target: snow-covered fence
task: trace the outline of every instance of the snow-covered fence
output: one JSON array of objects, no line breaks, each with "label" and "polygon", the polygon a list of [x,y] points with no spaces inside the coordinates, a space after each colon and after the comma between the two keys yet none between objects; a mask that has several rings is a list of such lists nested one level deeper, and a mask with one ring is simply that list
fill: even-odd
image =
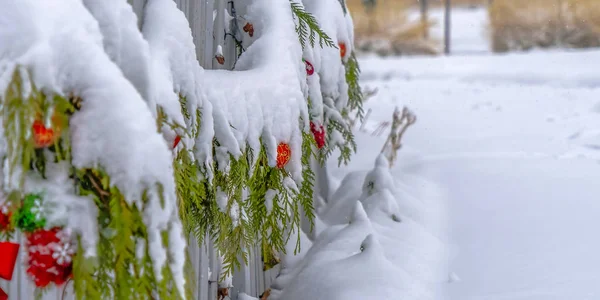
[{"label": "snow-covered fence", "polygon": [[[201,65],[205,68],[212,68],[212,60],[214,51],[213,46],[213,12],[217,1],[213,0],[174,0],[177,4],[178,8],[184,12],[189,22],[192,31],[194,42],[196,46],[196,54]],[[140,28],[143,21],[143,13],[145,5],[149,0],[128,0],[132,7],[138,17],[138,24]]]},{"label": "snow-covered fence", "polygon": [[[224,40],[223,36],[215,35],[213,13],[217,7],[227,8],[227,0],[174,0],[180,10],[184,12],[189,22],[196,48],[196,55],[201,66],[206,69],[213,69],[215,46],[214,39],[220,38],[219,45]],[[219,258],[212,243],[208,238],[201,246],[194,237],[190,237],[188,243],[188,252],[195,275],[194,282],[194,298],[200,300],[217,300],[219,269]],[[250,251],[249,264],[234,274],[232,278],[233,287],[230,292],[230,299],[234,300],[238,299],[238,294],[242,292],[251,296],[258,296],[271,284],[278,272],[278,267],[264,272],[260,248],[258,246]],[[11,281],[0,280],[0,287],[9,294],[9,299],[36,299],[36,288],[27,275],[25,264],[17,262],[13,277]],[[45,300],[74,299],[72,281],[58,288],[48,288],[39,299]],[[138,25],[140,29],[144,21],[144,9],[147,2],[152,0],[128,0],[138,18]],[[24,247],[25,238],[17,233],[12,241],[19,243]],[[17,260],[22,263],[25,255],[22,247]],[[235,51],[228,43],[224,43],[225,51]],[[216,31],[223,31],[221,22]],[[239,12],[244,9],[241,4]]]}]

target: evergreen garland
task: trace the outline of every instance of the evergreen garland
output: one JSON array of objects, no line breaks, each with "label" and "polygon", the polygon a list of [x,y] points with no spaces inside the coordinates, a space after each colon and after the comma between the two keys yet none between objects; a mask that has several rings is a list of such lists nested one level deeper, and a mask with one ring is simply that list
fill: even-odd
[{"label": "evergreen garland", "polygon": [[[309,132],[302,132],[302,184],[298,188],[287,171],[268,165],[266,149],[263,142],[259,153],[255,153],[247,146],[241,157],[237,159],[230,155],[227,166],[218,165],[217,153],[222,150],[217,139],[213,140],[213,165],[205,166],[197,163],[187,149],[180,150],[174,162],[177,189],[180,200],[180,213],[186,232],[193,234],[200,244],[208,237],[213,241],[219,253],[223,258],[222,276],[231,275],[235,269],[241,267],[241,263],[248,263],[248,250],[257,244],[262,245],[264,257],[276,256],[273,252],[284,252],[292,230],[299,227],[301,211],[312,221],[314,217],[312,199],[315,176],[309,165],[311,157],[316,156],[314,139]],[[332,39],[324,33],[313,16],[306,12],[300,4],[291,2],[291,8],[298,21],[296,28],[300,42],[304,47],[307,41],[314,47],[317,35],[321,46],[336,47]],[[186,108],[186,98],[180,96],[182,112],[188,124],[192,124],[194,129],[185,133],[190,137],[196,139],[199,133],[200,113],[198,109],[195,125],[191,119],[191,114]],[[173,129],[183,127],[167,123],[165,118],[159,117],[158,122]],[[227,203],[224,209],[218,205],[219,197],[226,197]],[[270,199],[269,210],[266,203],[267,193],[274,194]],[[297,230],[297,244],[296,251],[299,251],[300,232]],[[211,181],[208,177],[209,173],[215,175]],[[301,128],[303,122],[299,119]],[[238,216],[232,219],[232,214]]]},{"label": "evergreen garland", "polygon": [[[300,208],[302,208],[312,220],[314,216],[312,201],[314,174],[309,165],[314,140],[310,134],[303,133],[302,173],[303,181],[298,189],[287,170],[269,166],[264,143],[257,158],[248,146],[239,160],[230,156],[229,165],[224,172],[216,163],[212,168],[215,175],[212,183],[203,175],[205,166],[199,166],[185,149],[180,151],[175,162],[175,173],[178,192],[180,199],[180,211],[186,232],[193,234],[200,244],[207,236],[213,240],[218,251],[223,257],[223,265],[222,276],[231,275],[235,269],[241,267],[241,263],[248,263],[248,250],[257,244],[263,244],[265,249],[283,252],[290,237],[290,228],[300,227]],[[268,210],[265,198],[270,191],[276,194],[272,199],[272,207]],[[218,207],[219,197],[227,197],[226,207]],[[219,145],[215,139],[213,149],[215,156]],[[255,164],[251,167],[253,160]]]},{"label": "evergreen garland", "polygon": [[[110,184],[110,178],[100,169],[77,169],[72,166],[70,175],[74,182],[76,195],[92,197],[98,209],[99,240],[96,251],[102,255],[92,258],[85,258],[80,242],[73,263],[74,291],[78,299],[155,299],[157,295],[164,299],[180,299],[184,298],[174,286],[173,279],[167,263],[162,270],[162,280],[156,279],[148,248],[148,237],[141,213],[135,205],[129,205],[120,191]],[[22,190],[27,172],[35,172],[45,178],[45,164],[65,162],[71,164],[70,142],[68,138],[68,119],[77,109],[75,98],[68,99],[60,96],[48,97],[37,89],[30,79],[29,73],[25,69],[16,68],[5,94],[0,100],[5,139],[8,145],[6,158],[11,181],[4,187],[12,192],[7,199],[13,211],[20,206],[23,200]],[[30,129],[35,119],[42,116],[47,120],[53,119],[50,123],[56,132],[62,132],[52,146],[43,151],[34,150],[33,139],[30,134]],[[167,234],[163,231],[163,245],[167,248]],[[35,294],[40,298],[44,290],[38,290]],[[162,187],[156,186],[157,190],[161,191]],[[146,202],[145,194],[141,202]]]}]

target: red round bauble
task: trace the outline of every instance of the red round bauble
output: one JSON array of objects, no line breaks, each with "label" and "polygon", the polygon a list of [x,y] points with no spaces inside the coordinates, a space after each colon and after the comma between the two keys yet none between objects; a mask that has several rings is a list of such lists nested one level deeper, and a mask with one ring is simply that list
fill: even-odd
[{"label": "red round bauble", "polygon": [[58,285],[65,283],[72,275],[72,258],[74,254],[74,247],[71,242],[69,234],[58,228],[53,228],[49,230],[40,229],[32,233],[27,236],[27,245],[28,253],[27,264],[28,266],[27,273],[34,282],[36,286],[42,288],[47,286],[51,283]]},{"label": "red round bauble", "polygon": [[308,61],[304,59],[303,60],[305,64],[306,71],[308,76],[310,76],[314,74],[314,68],[312,64]]},{"label": "red round bauble", "polygon": [[325,144],[325,130],[322,124],[317,127],[315,123],[311,121],[310,124],[311,132],[312,132],[318,148],[319,149],[323,148]]},{"label": "red round bauble", "polygon": [[289,145],[285,143],[280,143],[277,148],[277,167],[279,168],[283,168],[289,161],[291,157],[291,149]]},{"label": "red round bauble", "polygon": [[47,128],[44,123],[40,120],[35,120],[32,126],[33,137],[34,141],[35,148],[45,148],[51,146],[55,142],[59,135],[60,128],[56,128],[56,131],[51,128]]},{"label": "red round bauble", "polygon": [[347,50],[346,45],[346,44],[342,42],[343,43],[339,43],[339,46],[341,58],[344,58],[346,55]]}]

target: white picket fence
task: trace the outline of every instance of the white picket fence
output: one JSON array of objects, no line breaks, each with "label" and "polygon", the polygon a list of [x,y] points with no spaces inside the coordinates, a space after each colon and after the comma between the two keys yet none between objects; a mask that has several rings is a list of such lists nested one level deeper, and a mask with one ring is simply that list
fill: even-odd
[{"label": "white picket fence", "polygon": [[[213,12],[215,8],[227,9],[229,0],[174,0],[187,17],[191,27],[197,54],[200,65],[206,69],[211,69],[220,67],[214,62],[215,43],[225,45],[224,51],[235,51],[224,39],[223,28],[214,29]],[[218,285],[218,258],[211,241],[207,241],[203,245],[199,246],[195,238],[191,237],[188,242],[188,249],[195,274],[195,286],[194,297],[198,300],[216,300]],[[233,287],[230,291],[230,300],[237,300],[237,295],[242,292],[257,297],[268,288],[279,272],[278,266],[266,272],[263,271],[263,265],[260,248],[256,247],[250,251],[249,265],[244,266],[233,274]],[[35,286],[27,277],[24,265],[24,254],[21,250],[13,278],[10,282],[0,280],[0,287],[9,294],[9,300],[27,300],[35,298]],[[48,300],[74,299],[71,282],[65,286],[46,291],[41,299]],[[140,27],[143,20],[144,6],[148,0],[128,0],[138,17]],[[244,1],[236,0],[235,2],[238,13],[244,13]],[[15,241],[23,244],[24,240],[21,236],[17,234]],[[223,20],[221,15],[217,15],[218,21]],[[209,279],[209,268],[212,272]],[[223,22],[216,22],[216,24],[223,24]],[[222,32],[216,35],[215,32]]]},{"label": "white picket fence", "polygon": [[[188,250],[194,270],[195,284],[194,299],[201,300],[217,300],[218,259],[211,242],[204,243],[201,248],[192,236],[189,240]],[[230,290],[230,300],[237,300],[237,295],[242,292],[257,297],[269,287],[279,272],[278,266],[264,273],[260,247],[250,250],[249,266],[244,266],[233,274],[233,286]],[[18,234],[13,241],[22,244],[12,281],[0,280],[0,286],[9,296],[9,300],[27,300],[35,298],[35,286],[27,276],[24,264],[25,259],[24,244],[25,238]],[[43,293],[42,300],[73,300],[72,281],[65,285],[58,288],[52,288]],[[209,269],[213,271],[209,279]]]}]

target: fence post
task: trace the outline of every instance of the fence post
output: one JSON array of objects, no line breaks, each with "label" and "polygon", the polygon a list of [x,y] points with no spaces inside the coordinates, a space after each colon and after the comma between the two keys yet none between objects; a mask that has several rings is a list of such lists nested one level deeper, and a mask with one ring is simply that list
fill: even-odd
[{"label": "fence post", "polygon": [[451,23],[451,0],[445,0],[444,28],[444,51],[446,55],[450,55],[451,39],[451,27],[450,29]]},{"label": "fence post", "polygon": [[419,0],[420,4],[421,21],[423,28],[423,38],[428,40],[429,36],[428,13],[428,1],[426,0]]}]

